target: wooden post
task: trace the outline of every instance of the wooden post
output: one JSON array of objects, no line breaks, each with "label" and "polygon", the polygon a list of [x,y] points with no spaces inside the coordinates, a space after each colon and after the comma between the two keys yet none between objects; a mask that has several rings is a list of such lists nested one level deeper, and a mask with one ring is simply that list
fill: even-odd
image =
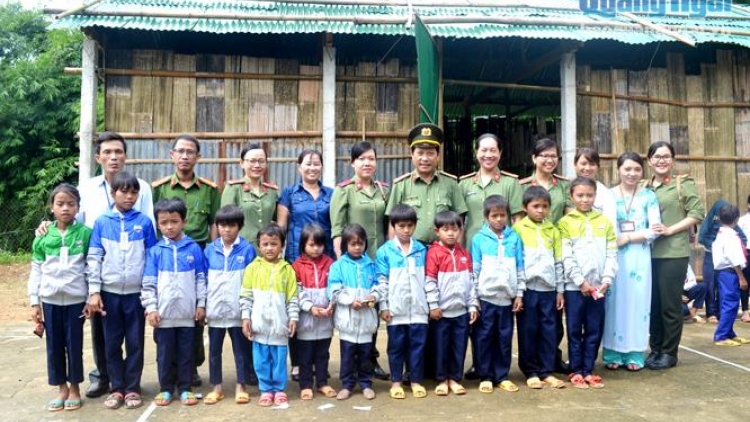
[{"label": "wooden post", "polygon": [[569,177],[575,177],[574,160],[576,149],[576,78],[575,74],[576,70],[576,60],[574,52],[563,53],[560,61],[561,99],[561,132],[559,139],[562,151],[562,163],[561,170],[564,176]]},{"label": "wooden post", "polygon": [[79,134],[79,185],[92,176],[93,162],[92,146],[95,133],[97,117],[97,77],[96,73],[97,55],[97,46],[94,39],[87,36],[83,43],[82,52],[82,72],[81,95],[81,102]]},{"label": "wooden post", "polygon": [[336,51],[332,44],[330,37],[323,48],[323,114],[322,152],[324,165],[323,184],[327,186],[335,186],[336,182],[336,83]]}]

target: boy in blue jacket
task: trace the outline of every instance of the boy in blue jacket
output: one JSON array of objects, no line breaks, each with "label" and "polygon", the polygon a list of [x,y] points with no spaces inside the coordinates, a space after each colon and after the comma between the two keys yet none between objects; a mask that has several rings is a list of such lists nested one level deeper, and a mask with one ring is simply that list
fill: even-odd
[{"label": "boy in blue jacket", "polygon": [[[164,237],[148,251],[141,294],[141,303],[146,310],[148,323],[153,327],[157,344],[157,361],[160,392],[155,399],[156,406],[168,406],[171,402],[176,383],[182,404],[191,406],[197,404],[197,399],[191,390],[191,380],[194,369],[194,338],[195,322],[205,319],[206,287],[206,267],[203,252],[197,243],[182,232],[186,222],[187,210],[185,203],[179,198],[162,199],[153,207],[158,227]],[[173,358],[177,361],[177,380],[171,370]]]},{"label": "boy in blue jacket", "polygon": [[[114,207],[95,221],[91,237],[87,262],[90,272],[89,281],[89,312],[101,313],[104,331],[107,368],[111,384],[111,391],[104,403],[106,408],[117,409],[124,405],[129,409],[135,409],[143,404],[140,384],[144,361],[144,343],[145,321],[144,311],[139,298],[147,250],[156,243],[155,231],[150,218],[133,208],[139,197],[140,185],[136,177],[125,171],[116,175],[111,186]],[[123,359],[123,340],[128,355]]]},{"label": "boy in blue jacket", "polygon": [[252,366],[252,343],[242,334],[242,322],[239,298],[245,268],[256,258],[255,250],[251,243],[239,235],[244,223],[244,213],[238,206],[228,205],[218,210],[215,217],[219,235],[217,239],[207,245],[204,252],[208,269],[206,313],[209,339],[209,375],[213,390],[204,399],[204,404],[213,405],[224,398],[222,382],[222,354],[225,335],[228,333],[231,340],[236,370],[236,382],[235,403],[246,404],[251,400],[245,386],[250,384],[254,373]]}]

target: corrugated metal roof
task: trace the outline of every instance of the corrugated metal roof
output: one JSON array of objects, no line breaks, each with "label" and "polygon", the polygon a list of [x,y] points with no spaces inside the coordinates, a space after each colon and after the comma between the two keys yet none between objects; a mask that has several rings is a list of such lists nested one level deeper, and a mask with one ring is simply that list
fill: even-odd
[{"label": "corrugated metal roof", "polygon": [[[413,10],[425,19],[433,36],[459,38],[485,38],[514,37],[540,39],[563,39],[580,41],[601,40],[614,40],[630,44],[643,44],[660,41],[676,41],[671,36],[651,30],[589,26],[603,21],[634,24],[622,15],[608,16],[586,13],[580,10],[578,0],[557,0],[555,7],[415,7],[411,9],[405,6],[339,5],[303,4],[265,1],[235,0],[104,0],[81,14],[68,16],[54,23],[53,28],[77,28],[96,27],[161,31],[186,31],[224,34],[231,33],[279,34],[286,33],[312,33],[402,35],[411,35],[413,30],[402,23],[393,23],[392,19],[406,19]],[[721,42],[750,46],[750,36],[703,32],[692,30],[696,26],[734,29],[750,31],[749,10],[734,5],[732,11],[708,17],[691,17],[686,15],[638,16],[656,24],[680,26],[679,32],[699,42]],[[559,22],[576,21],[575,26],[554,23],[537,25],[506,23],[429,23],[430,18],[438,17],[468,19],[551,18]],[[280,16],[303,16],[303,20],[273,20]],[[131,16],[156,12],[162,17]],[[372,22],[379,19],[392,20],[384,23]],[[249,14],[258,19],[242,19]]]}]

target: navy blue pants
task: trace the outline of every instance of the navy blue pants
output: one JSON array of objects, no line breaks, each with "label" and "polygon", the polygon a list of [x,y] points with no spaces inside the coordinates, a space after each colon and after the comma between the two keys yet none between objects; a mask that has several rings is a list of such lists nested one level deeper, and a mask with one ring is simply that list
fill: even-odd
[{"label": "navy blue pants", "polygon": [[[141,392],[140,386],[144,363],[144,347],[145,319],[144,310],[141,305],[139,293],[122,295],[101,291],[101,296],[106,312],[106,316],[102,318],[103,322],[106,353],[107,370],[111,384],[111,391],[124,394]],[[125,345],[126,356],[123,360],[123,341]]]},{"label": "navy blue pants", "polygon": [[554,369],[556,351],[557,347],[556,300],[556,292],[543,292],[528,290],[524,293],[523,302],[523,311],[517,314],[517,318],[519,349],[519,368],[527,378],[536,377],[543,379],[551,375]]},{"label": "navy blue pants", "polygon": [[595,301],[591,296],[586,297],[579,291],[564,291],[566,309],[568,341],[568,353],[571,371],[575,374],[579,374],[585,377],[592,374],[601,342],[604,328],[605,304],[604,298]]},{"label": "navy blue pants", "polygon": [[440,382],[447,380],[460,381],[463,376],[465,359],[469,334],[469,313],[457,317],[449,318],[444,317],[439,320],[430,322],[430,335],[431,336],[435,359],[435,379]]},{"label": "navy blue pants", "polygon": [[42,302],[42,307],[46,337],[48,384],[56,386],[67,383],[82,383],[84,378],[82,349],[83,345],[83,326],[85,319],[81,317],[85,303],[61,306]]},{"label": "navy blue pants", "polygon": [[[187,391],[191,391],[191,381],[192,375],[195,369],[194,364],[194,327],[174,327],[172,328],[155,328],[154,333],[157,343],[157,360],[160,391],[165,392],[173,392],[176,384],[179,393]],[[176,381],[172,370],[173,364],[176,360]]]},{"label": "navy blue pants", "polygon": [[402,382],[404,369],[408,367],[411,382],[418,383],[422,383],[424,372],[424,354],[427,341],[428,328],[428,324],[403,324],[399,325],[387,325],[388,340],[387,351],[392,382]]},{"label": "navy blue pants", "polygon": [[714,316],[719,317],[719,310],[720,310],[717,279],[717,275],[714,270],[712,252],[706,251],[704,256],[703,267],[703,284],[705,285],[706,293],[705,297],[706,301],[705,305],[706,309],[706,317]]},{"label": "navy blue pants", "polygon": [[481,314],[476,324],[476,343],[475,348],[478,355],[478,361],[477,374],[481,381],[490,381],[496,384],[508,379],[512,356],[513,322],[512,306],[498,306],[485,301],[481,301]]},{"label": "navy blue pants", "polygon": [[340,376],[343,389],[352,390],[358,383],[362,389],[372,388],[373,366],[370,360],[373,346],[372,343],[361,343],[363,344],[352,343],[344,340],[340,340],[340,353],[341,357],[340,366]]},{"label": "navy blue pants", "polygon": [[706,296],[706,292],[705,283],[697,283],[692,287],[688,290],[682,293],[688,298],[688,303],[683,303],[683,316],[688,316],[690,311],[688,305],[690,302],[694,302],[691,307],[697,309],[703,308]]},{"label": "navy blue pants", "polygon": [[228,332],[231,341],[234,358],[236,373],[236,380],[237,384],[249,384],[252,371],[252,342],[245,337],[241,327],[234,327],[226,328],[209,326],[208,332],[209,340],[209,376],[211,385],[219,385],[223,383],[222,370],[222,358],[224,339]]},{"label": "navy blue pants", "polygon": [[313,386],[313,367],[314,373],[315,383],[318,389],[328,384],[328,371],[330,356],[330,350],[331,338],[315,340],[307,340],[297,339],[297,348],[299,368],[299,381],[300,389],[311,389]]},{"label": "navy blue pants", "polygon": [[718,286],[721,299],[721,305],[719,322],[714,335],[714,341],[719,341],[736,337],[733,326],[739,307],[740,296],[739,279],[733,268],[717,271]]}]

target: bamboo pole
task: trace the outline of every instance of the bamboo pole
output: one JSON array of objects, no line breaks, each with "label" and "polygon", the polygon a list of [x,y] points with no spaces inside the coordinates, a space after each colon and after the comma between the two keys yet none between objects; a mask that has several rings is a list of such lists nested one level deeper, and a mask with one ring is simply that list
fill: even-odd
[{"label": "bamboo pole", "polygon": [[[137,164],[169,164],[173,163],[173,160],[168,158],[156,158],[154,159],[127,159],[126,164],[134,165]],[[200,158],[200,164],[236,164],[239,158]],[[297,163],[297,157],[290,157],[282,158],[268,157],[267,160],[270,163]],[[406,154],[392,154],[382,155],[378,154],[378,159],[410,159],[412,155]],[[338,156],[334,159],[338,161],[348,161],[352,158],[348,156]]]},{"label": "bamboo pole", "polygon": [[[693,161],[716,162],[750,162],[750,156],[701,156],[679,155],[675,155],[675,160],[680,161]],[[600,158],[606,160],[616,160],[620,154],[605,153],[600,153]],[[647,159],[646,154],[639,154],[642,158]]]},{"label": "bamboo pole", "polygon": [[678,33],[655,24],[645,19],[640,18],[636,16],[631,13],[625,12],[619,12],[619,14],[647,28],[657,32],[661,33],[693,47],[696,45],[695,41]]},{"label": "bamboo pole", "polygon": [[[200,139],[220,139],[227,140],[238,139],[242,140],[253,139],[301,138],[322,138],[322,131],[271,131],[267,132],[191,132],[190,134]],[[364,137],[367,138],[406,138],[408,135],[408,131],[367,131],[363,133],[362,131],[335,131],[336,138],[357,139]],[[124,139],[139,140],[153,139],[162,140],[171,140],[182,134],[179,132],[121,132],[120,134]]]},{"label": "bamboo pole", "polygon": [[88,4],[83,4],[65,11],[54,16],[54,20],[58,20],[70,15],[78,14],[83,11],[90,7],[95,5],[101,2],[103,0],[94,0]]}]

